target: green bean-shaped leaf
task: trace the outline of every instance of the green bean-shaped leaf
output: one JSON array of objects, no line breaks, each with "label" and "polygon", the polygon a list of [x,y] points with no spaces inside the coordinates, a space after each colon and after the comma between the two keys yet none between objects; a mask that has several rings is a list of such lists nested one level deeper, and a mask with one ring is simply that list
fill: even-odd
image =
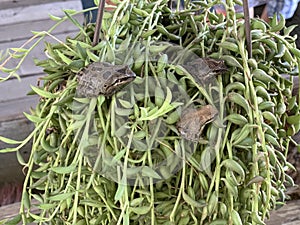
[{"label": "green bean-shaped leaf", "polygon": [[230,194],[234,196],[238,196],[238,191],[237,186],[228,180],[224,178],[222,178],[220,179],[224,182],[227,189]]},{"label": "green bean-shaped leaf", "polygon": [[59,174],[68,174],[75,171],[76,167],[77,167],[76,164],[72,164],[68,166],[63,167],[65,166],[52,167],[51,170],[56,173]]},{"label": "green bean-shaped leaf", "polygon": [[236,58],[230,55],[224,55],[220,58],[224,60],[226,64],[230,66],[235,67],[242,69],[244,68],[242,66]]},{"label": "green bean-shaped leaf", "polygon": [[287,122],[290,124],[299,124],[300,122],[300,114],[295,114],[297,115],[292,115],[287,118]]},{"label": "green bean-shaped leaf", "polygon": [[190,215],[188,214],[186,215],[181,217],[178,222],[178,225],[184,225],[189,224],[190,219]]},{"label": "green bean-shaped leaf", "polygon": [[74,192],[69,192],[67,193],[63,193],[51,196],[48,197],[48,200],[53,201],[62,201],[68,199],[69,199],[76,193]]},{"label": "green bean-shaped leaf", "polygon": [[253,77],[261,81],[266,84],[273,83],[277,85],[278,85],[277,81],[269,75],[263,70],[258,68],[253,71]]},{"label": "green bean-shaped leaf", "polygon": [[271,135],[277,139],[278,137],[278,135],[276,131],[269,125],[263,122],[262,124],[263,130],[267,133]]},{"label": "green bean-shaped leaf", "polygon": [[153,178],[160,179],[161,179],[161,176],[155,171],[151,168],[147,166],[144,166],[142,169],[142,175]]},{"label": "green bean-shaped leaf", "polygon": [[155,105],[159,107],[161,107],[163,103],[164,102],[165,96],[164,92],[160,86],[156,86],[155,89]]},{"label": "green bean-shaped leaf", "polygon": [[33,91],[38,94],[38,95],[42,97],[51,99],[59,97],[58,96],[58,94],[54,94],[50,92],[46,91],[34,86],[30,85]]},{"label": "green bean-shaped leaf", "polygon": [[50,14],[48,14],[50,19],[54,21],[59,21],[63,18],[56,16],[55,16],[49,13]]},{"label": "green bean-shaped leaf", "polygon": [[167,124],[173,124],[175,123],[179,120],[180,116],[179,112],[177,110],[169,114],[165,121]]},{"label": "green bean-shaped leaf", "polygon": [[22,143],[22,141],[18,141],[8,138],[1,136],[0,137],[0,141],[8,144],[15,145],[13,144],[18,144]]},{"label": "green bean-shaped leaf", "polygon": [[224,48],[237,53],[239,52],[239,48],[237,44],[232,42],[226,41],[219,43],[218,46],[221,46],[219,47]]},{"label": "green bean-shaped leaf", "polygon": [[152,35],[158,30],[156,29],[152,29],[147,31],[142,33],[141,37],[146,39],[147,38]]},{"label": "green bean-shaped leaf", "polygon": [[191,198],[189,195],[184,192],[183,191],[182,196],[185,201],[185,202],[194,207],[201,208],[205,206],[206,204],[204,201],[202,202],[197,201]]},{"label": "green bean-shaped leaf", "polygon": [[218,196],[216,192],[212,192],[212,193],[208,201],[207,206],[207,210],[209,215],[212,215],[215,211],[218,204]]},{"label": "green bean-shaped leaf", "polygon": [[130,202],[130,206],[132,207],[136,207],[140,205],[144,200],[146,198],[142,197],[138,197],[140,198],[135,198],[131,201]]},{"label": "green bean-shaped leaf", "polygon": [[238,144],[245,139],[246,139],[252,130],[256,125],[246,124],[241,130],[238,134],[238,135],[235,136],[234,140],[230,140],[233,141],[232,145],[236,145]]},{"label": "green bean-shaped leaf", "polygon": [[227,225],[228,223],[228,221],[224,219],[217,219],[215,220],[214,220],[210,223],[208,224],[211,225]]},{"label": "green bean-shaped leaf", "polygon": [[31,204],[28,193],[26,190],[24,193],[23,191],[22,198],[22,202],[27,210],[28,209],[29,209]]},{"label": "green bean-shaped leaf", "polygon": [[115,53],[112,46],[108,41],[107,44],[107,53],[106,55],[108,62],[114,62],[115,60]]},{"label": "green bean-shaped leaf", "polygon": [[40,209],[44,210],[48,210],[56,207],[56,204],[52,203],[40,203],[42,204],[39,204],[36,206]]},{"label": "green bean-shaped leaf", "polygon": [[235,103],[245,109],[246,112],[249,113],[250,109],[249,103],[248,102],[242,95],[238,93],[233,92],[228,94],[228,100],[234,103]]},{"label": "green bean-shaped leaf", "polygon": [[75,122],[68,126],[67,129],[69,131],[76,130],[82,128],[85,123],[85,121],[75,121]]},{"label": "green bean-shaped leaf", "polygon": [[25,112],[22,113],[26,116],[27,120],[28,118],[31,122],[35,123],[39,123],[45,120],[37,116],[31,115]]},{"label": "green bean-shaped leaf", "polygon": [[276,138],[273,136],[269,134],[265,134],[266,141],[267,141],[273,145],[276,146],[280,146]]},{"label": "green bean-shaped leaf", "polygon": [[[285,19],[282,14],[278,14],[280,15],[280,19],[278,23],[276,25],[272,25],[270,31],[273,32],[277,32],[281,30],[285,27]],[[275,18],[277,21],[277,17],[275,15],[273,19]]]},{"label": "green bean-shaped leaf", "polygon": [[157,65],[157,72],[161,72],[166,66],[168,62],[168,58],[167,54],[163,54],[158,60]]},{"label": "green bean-shaped leaf", "polygon": [[260,218],[262,217],[258,215],[258,212],[252,212],[251,215],[252,220],[257,224],[260,225],[265,225],[265,222]]},{"label": "green bean-shaped leaf", "polygon": [[146,214],[150,211],[151,207],[152,206],[142,206],[138,207],[131,207],[128,209],[138,215],[142,215]]},{"label": "green bean-shaped leaf", "polygon": [[248,186],[254,183],[261,183],[266,179],[264,178],[263,177],[258,175],[258,176],[253,177],[247,184],[247,186]]},{"label": "green bean-shaped leaf", "polygon": [[149,49],[150,52],[153,53],[159,53],[164,51],[172,45],[165,43],[167,44],[161,45],[151,45]]},{"label": "green bean-shaped leaf", "polygon": [[86,53],[90,60],[94,62],[98,62],[99,61],[99,57],[93,53],[90,49],[86,49]]},{"label": "green bean-shaped leaf", "polygon": [[244,92],[245,88],[245,85],[241,82],[234,82],[229,84],[228,84],[225,89],[225,93],[227,94],[231,91],[233,90],[237,90],[243,92]]},{"label": "green bean-shaped leaf", "polygon": [[265,101],[261,102],[258,106],[259,110],[270,110],[274,109],[275,105],[275,103],[270,101]]},{"label": "green bean-shaped leaf", "polygon": [[72,60],[65,55],[61,52],[58,50],[54,50],[60,58],[62,61],[63,62],[68,65],[73,62],[72,61]]},{"label": "green bean-shaped leaf", "polygon": [[239,214],[236,210],[232,210],[231,215],[231,220],[232,218],[233,225],[243,225],[243,223]]},{"label": "green bean-shaped leaf", "polygon": [[269,111],[264,111],[262,114],[264,118],[264,119],[268,121],[268,123],[270,123],[276,126],[277,128],[278,126],[278,121],[275,115]]},{"label": "green bean-shaped leaf", "polygon": [[251,21],[252,22],[251,26],[252,30],[256,29],[263,30],[261,31],[266,32],[267,29],[266,22],[260,19],[256,19]]},{"label": "green bean-shaped leaf", "polygon": [[255,87],[257,95],[265,99],[270,100],[270,96],[267,90],[262,86],[257,86]]},{"label": "green bean-shaped leaf", "polygon": [[119,183],[118,186],[117,190],[115,194],[114,199],[115,201],[119,201],[122,197],[125,191],[126,187],[126,185],[124,185],[125,179],[125,177],[124,174],[121,182],[123,183]]},{"label": "green bean-shaped leaf", "polygon": [[227,168],[237,173],[241,176],[244,181],[245,177],[245,172],[241,165],[236,161],[232,159],[228,159],[224,160],[221,164],[221,166],[225,166]]},{"label": "green bean-shaped leaf", "polygon": [[247,118],[240,114],[233,113],[229,115],[224,119],[227,120],[235,124],[242,126],[248,123],[248,122]]},{"label": "green bean-shaped leaf", "polygon": [[53,147],[51,146],[49,141],[48,141],[44,138],[43,138],[40,143],[42,148],[44,148],[42,149],[48,152],[54,152],[58,151],[58,147]]},{"label": "green bean-shaped leaf", "polygon": [[21,164],[23,166],[27,165],[26,164],[26,163],[20,151],[17,151],[16,153],[17,159],[20,165]]}]

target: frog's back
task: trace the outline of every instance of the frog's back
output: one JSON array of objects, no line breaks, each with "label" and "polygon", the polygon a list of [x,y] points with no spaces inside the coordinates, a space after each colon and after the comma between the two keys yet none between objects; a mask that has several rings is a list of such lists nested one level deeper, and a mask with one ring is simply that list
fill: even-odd
[{"label": "frog's back", "polygon": [[104,62],[95,62],[91,64],[90,64],[81,70],[78,75],[79,75],[79,81],[77,93],[84,96],[89,97],[95,97],[99,95],[104,93],[104,86],[111,75],[111,64]]}]

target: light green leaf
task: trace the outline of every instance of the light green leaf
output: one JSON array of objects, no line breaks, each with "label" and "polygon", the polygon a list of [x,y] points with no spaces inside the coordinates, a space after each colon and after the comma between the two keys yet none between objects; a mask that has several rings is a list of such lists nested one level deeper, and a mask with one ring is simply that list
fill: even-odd
[{"label": "light green leaf", "polygon": [[46,91],[34,86],[30,85],[33,91],[38,94],[38,95],[42,97],[52,99],[52,98],[56,98],[59,96],[56,94],[54,94]]},{"label": "light green leaf", "polygon": [[193,199],[188,195],[184,192],[183,191],[183,196],[182,194],[184,201],[185,199],[185,202],[194,207],[201,208],[205,206],[206,205],[205,202],[202,202],[202,203]]},{"label": "light green leaf", "polygon": [[141,215],[147,214],[150,210],[151,208],[151,206],[141,206],[139,207],[131,207],[130,210],[136,214]]},{"label": "light green leaf", "polygon": [[245,177],[245,172],[241,165],[236,161],[232,159],[228,159],[224,160],[221,164],[221,166],[225,166],[227,168],[237,173],[241,176],[244,181]]},{"label": "light green leaf", "polygon": [[67,130],[70,131],[79,129],[83,127],[85,123],[85,121],[75,121],[75,122],[71,124],[71,125],[67,127]]},{"label": "light green leaf", "polygon": [[2,149],[1,148],[0,153],[5,153],[14,152],[18,150],[18,148],[4,148],[6,149]]},{"label": "light green leaf", "polygon": [[10,48],[12,51],[17,52],[21,52],[25,53],[28,52],[28,49],[22,48]]},{"label": "light green leaf", "polygon": [[25,115],[27,119],[34,123],[39,123],[43,121],[44,119],[41,118],[37,116],[31,115],[25,112],[22,113]]},{"label": "light green leaf", "polygon": [[138,197],[140,198],[135,198],[130,202],[130,206],[135,207],[139,205],[143,202],[145,198],[143,197]]},{"label": "light green leaf", "polygon": [[51,15],[53,14],[48,14],[50,19],[54,21],[59,21],[63,18],[61,18],[57,16]]},{"label": "light green leaf", "polygon": [[[123,184],[123,182],[123,181],[122,182],[122,183],[117,184],[119,185],[118,186],[114,199],[115,201],[119,201],[122,197],[125,191],[126,187],[127,186]],[[123,179],[121,180],[124,180],[125,180],[125,176],[123,176]]]},{"label": "light green leaf", "polygon": [[113,157],[111,164],[114,164],[120,160],[125,154],[126,153],[126,149],[124,149],[120,151]]},{"label": "light green leaf", "polygon": [[51,196],[48,197],[48,200],[53,201],[60,201],[68,199],[72,197],[75,193],[76,192],[71,192],[69,193],[63,193]]},{"label": "light green leaf", "polygon": [[154,178],[159,179],[161,179],[161,176],[151,168],[147,166],[144,166],[142,169],[142,175],[145,176]]},{"label": "light green leaf", "polygon": [[71,165],[64,167],[52,167],[51,170],[56,173],[59,174],[68,174],[75,171],[76,167],[76,164],[71,164]]},{"label": "light green leaf", "polygon": [[86,49],[86,52],[91,61],[96,62],[98,62],[100,60],[99,56],[98,56],[93,53],[88,49]]},{"label": "light green leaf", "polygon": [[8,138],[0,136],[0,141],[1,141],[8,144],[18,144],[22,143],[22,141],[18,141]]},{"label": "light green leaf", "polygon": [[57,50],[55,51],[61,59],[65,64],[70,65],[73,61],[61,52]]},{"label": "light green leaf", "polygon": [[43,204],[39,204],[38,203],[37,208],[44,210],[46,210],[50,209],[55,208],[56,204],[52,203],[41,203]]}]

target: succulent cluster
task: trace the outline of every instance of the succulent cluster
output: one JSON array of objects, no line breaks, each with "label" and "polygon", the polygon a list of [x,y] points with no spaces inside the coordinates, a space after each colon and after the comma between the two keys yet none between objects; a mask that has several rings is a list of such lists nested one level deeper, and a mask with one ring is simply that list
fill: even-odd
[{"label": "succulent cluster", "polygon": [[[22,219],[24,224],[31,222],[55,224],[177,224],[225,224],[263,224],[270,211],[286,199],[285,191],[286,185],[293,185],[293,181],[286,173],[287,168],[292,168],[286,157],[291,138],[300,129],[299,96],[292,96],[293,76],[299,76],[298,67],[300,52],[294,45],[295,38],[289,35],[292,29],[285,27],[284,19],[274,18],[269,24],[257,18],[251,20],[253,56],[248,59],[243,15],[234,13],[234,1],[225,1],[226,15],[214,13],[210,8],[221,1],[186,1],[184,9],[171,10],[165,1],[120,1],[113,12],[105,12],[99,44],[92,46],[95,25],[82,26],[73,17],[74,11],[66,11],[66,18],[50,17],[59,22],[68,19],[81,30],[75,38],[67,38],[64,43],[46,44],[47,60],[37,62],[45,71],[42,87],[32,87],[32,92],[40,96],[38,105],[27,118],[35,124],[35,129],[18,147],[2,151],[18,150],[28,141],[33,140],[32,151],[28,162],[24,162],[19,155],[19,160],[26,170],[20,215],[9,223],[15,224]],[[137,76],[131,85],[110,97],[101,96],[91,99],[76,96],[77,73],[88,64],[99,61],[130,65]],[[189,143],[181,137],[176,127],[182,110],[191,104],[197,108],[209,104],[218,108],[218,118],[204,128],[199,142]],[[194,56],[225,61],[228,71],[216,75],[215,81],[204,87],[197,83],[182,64],[177,51],[185,51]],[[4,141],[17,144],[11,140],[0,138]],[[38,212],[32,210],[38,207]]]}]

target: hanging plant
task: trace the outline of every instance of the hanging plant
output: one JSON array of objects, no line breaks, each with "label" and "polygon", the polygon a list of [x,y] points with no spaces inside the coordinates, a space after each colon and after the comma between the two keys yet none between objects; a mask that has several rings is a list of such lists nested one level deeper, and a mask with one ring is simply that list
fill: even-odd
[{"label": "hanging plant", "polygon": [[[185,2],[185,9],[172,11],[167,5],[167,1],[120,1],[114,11],[104,13],[99,44],[92,45],[95,29],[94,24],[83,26],[73,18],[76,12],[66,11],[66,18],[51,17],[59,23],[69,19],[80,30],[76,37],[54,44],[46,43],[45,50],[48,59],[36,62],[45,72],[42,86],[32,87],[32,94],[36,94],[41,98],[35,109],[25,116],[36,125],[33,131],[24,141],[15,141],[0,136],[1,141],[19,146],[1,150],[1,152],[15,151],[26,173],[19,216],[6,223],[15,224],[22,220],[23,224],[34,223],[67,224],[216,224],[263,224],[270,211],[286,200],[285,190],[287,185],[293,185],[293,181],[286,173],[287,168],[292,168],[286,157],[291,138],[299,129],[299,96],[292,96],[293,76],[299,76],[298,68],[300,52],[294,45],[295,38],[289,35],[292,29],[285,27],[284,20],[273,18],[269,24],[257,18],[251,20],[253,55],[250,59],[246,51],[244,22],[241,15],[234,12],[234,1],[201,1]],[[104,93],[104,76],[88,79],[98,70],[121,75],[116,81],[124,81],[124,75],[132,75],[126,84],[112,94]],[[31,154],[28,162],[24,162],[17,150],[33,140]],[[210,8],[218,3],[225,5],[227,15],[215,14]],[[24,48],[14,51],[29,53],[33,48]],[[95,83],[94,92],[86,89]],[[290,75],[289,79],[282,78],[282,74]],[[112,87],[115,83],[110,80],[108,84]],[[35,34],[41,37],[46,32]]]}]

